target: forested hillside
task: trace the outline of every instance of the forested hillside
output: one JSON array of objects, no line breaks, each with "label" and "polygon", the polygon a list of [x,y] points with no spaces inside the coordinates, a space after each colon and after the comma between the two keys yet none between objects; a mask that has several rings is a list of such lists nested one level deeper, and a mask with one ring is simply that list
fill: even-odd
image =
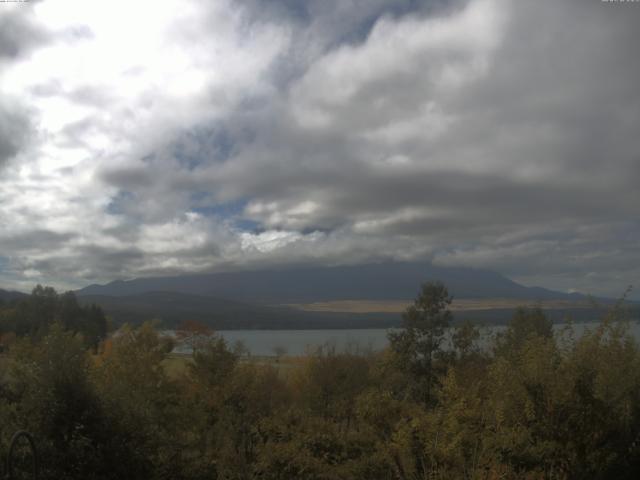
[{"label": "forested hillside", "polygon": [[640,349],[629,333],[624,304],[612,306],[595,329],[576,339],[570,326],[556,336],[542,310],[517,310],[504,334],[496,336],[488,349],[479,349],[477,329],[470,323],[457,327],[453,336],[453,349],[444,348],[444,334],[451,321],[450,296],[443,284],[424,284],[414,303],[403,315],[403,328],[390,336],[390,348],[379,354],[321,348],[302,359],[253,360],[204,329],[191,329],[194,354],[188,358],[171,356],[172,342],[159,336],[150,323],[137,328],[126,327],[100,343],[96,350],[62,307],[71,297],[55,296],[47,289],[37,290],[30,303],[3,309],[3,318],[36,308],[50,320],[35,329],[20,331],[0,364],[0,425],[0,450],[5,454],[10,431],[26,428],[36,437],[43,469],[41,478],[50,479],[364,479],[636,479],[640,473]]},{"label": "forested hillside", "polygon": [[95,347],[106,338],[108,327],[106,318],[101,308],[95,304],[81,305],[73,292],[58,294],[54,288],[37,285],[29,295],[15,293],[0,302],[0,332],[3,344],[10,343],[14,337],[40,338],[46,335],[50,327],[54,324],[58,324],[67,331],[81,335],[85,345]]}]

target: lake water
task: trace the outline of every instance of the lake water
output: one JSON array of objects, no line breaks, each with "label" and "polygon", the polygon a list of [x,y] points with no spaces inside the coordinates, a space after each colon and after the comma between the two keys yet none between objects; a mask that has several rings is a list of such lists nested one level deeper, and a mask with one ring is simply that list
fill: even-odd
[{"label": "lake water", "polygon": [[[275,354],[276,349],[283,348],[287,355],[302,355],[320,346],[328,344],[334,346],[337,351],[352,350],[382,350],[388,345],[387,334],[390,329],[341,329],[339,330],[229,330],[217,332],[232,346],[240,341],[247,348],[251,355],[258,356],[269,356]],[[503,326],[481,327],[481,344],[488,345],[493,335],[505,329]],[[580,336],[587,328],[592,329],[597,326],[597,322],[573,324],[575,335]],[[633,320],[630,324],[630,332],[640,342],[640,323]],[[558,332],[563,328],[564,324],[555,324],[554,329]]]}]

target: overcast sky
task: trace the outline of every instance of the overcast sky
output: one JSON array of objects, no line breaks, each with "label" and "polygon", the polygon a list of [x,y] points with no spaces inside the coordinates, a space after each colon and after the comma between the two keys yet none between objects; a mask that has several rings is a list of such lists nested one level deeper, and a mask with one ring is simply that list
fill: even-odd
[{"label": "overcast sky", "polygon": [[431,259],[435,264],[491,268],[527,285],[616,296],[640,278],[640,3],[592,0],[470,1],[326,0],[143,0],[129,1],[49,0],[0,4],[0,288],[30,289],[37,281],[65,289],[121,278],[305,263],[332,265],[395,259]]}]

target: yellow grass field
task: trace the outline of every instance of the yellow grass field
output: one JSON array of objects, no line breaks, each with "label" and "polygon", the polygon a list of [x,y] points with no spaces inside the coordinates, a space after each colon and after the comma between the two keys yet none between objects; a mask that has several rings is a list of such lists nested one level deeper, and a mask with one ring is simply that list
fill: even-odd
[{"label": "yellow grass field", "polygon": [[[390,300],[373,301],[369,300],[337,300],[336,301],[305,303],[286,304],[286,306],[306,311],[317,312],[368,313],[401,313],[410,305],[412,301]],[[586,302],[576,302],[559,300],[536,301],[512,299],[454,299],[450,310],[457,311],[468,311],[506,309],[513,309],[521,306],[530,307],[538,306],[544,309],[590,308],[590,304]]]}]

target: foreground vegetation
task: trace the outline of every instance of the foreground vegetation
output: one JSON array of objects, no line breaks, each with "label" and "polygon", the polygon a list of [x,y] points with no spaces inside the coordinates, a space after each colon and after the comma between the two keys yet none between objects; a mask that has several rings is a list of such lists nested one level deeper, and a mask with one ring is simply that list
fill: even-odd
[{"label": "foreground vegetation", "polygon": [[[390,337],[390,349],[376,354],[338,352],[330,347],[320,348],[283,377],[273,365],[246,361],[217,336],[191,337],[195,350],[192,359],[176,368],[171,356],[172,342],[161,337],[151,324],[125,328],[107,340],[99,330],[103,322],[99,308],[72,308],[73,298],[38,289],[26,303],[1,306],[0,323],[9,352],[0,363],[0,451],[6,452],[8,438],[15,429],[29,429],[37,439],[44,469],[43,478],[89,479],[535,479],[640,478],[640,351],[629,333],[620,304],[606,314],[597,328],[575,339],[570,327],[554,337],[550,322],[539,309],[519,309],[503,336],[496,337],[489,350],[477,348],[478,332],[470,323],[456,329],[452,349],[443,349],[444,333],[451,319],[449,295],[442,284],[425,284],[415,303],[404,314],[404,328]],[[32,320],[27,329],[15,322],[28,313]]]}]

